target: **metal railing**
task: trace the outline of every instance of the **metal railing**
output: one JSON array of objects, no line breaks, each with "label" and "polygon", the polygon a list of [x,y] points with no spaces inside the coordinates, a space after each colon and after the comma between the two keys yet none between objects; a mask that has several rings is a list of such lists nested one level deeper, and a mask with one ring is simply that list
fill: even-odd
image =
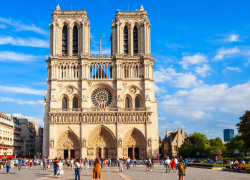
[{"label": "metal railing", "polygon": [[51,108],[51,112],[125,112],[130,111],[128,112],[135,111],[149,111],[152,109],[148,107],[149,108]]}]

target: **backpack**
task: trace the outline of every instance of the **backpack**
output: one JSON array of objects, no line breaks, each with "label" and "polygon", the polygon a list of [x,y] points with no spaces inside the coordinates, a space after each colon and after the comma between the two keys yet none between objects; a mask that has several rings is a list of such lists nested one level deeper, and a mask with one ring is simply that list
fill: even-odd
[{"label": "backpack", "polygon": [[179,163],[178,166],[179,172],[184,172],[184,167],[183,163]]}]

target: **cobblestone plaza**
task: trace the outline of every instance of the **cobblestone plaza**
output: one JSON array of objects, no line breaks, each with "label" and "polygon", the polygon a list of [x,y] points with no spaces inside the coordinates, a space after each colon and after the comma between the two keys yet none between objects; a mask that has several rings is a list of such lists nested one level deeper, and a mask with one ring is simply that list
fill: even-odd
[{"label": "cobblestone plaza", "polygon": [[[165,179],[178,179],[177,173],[166,173],[164,166],[158,166],[154,168],[152,172],[146,172],[145,166],[139,166],[135,167],[131,167],[129,171],[124,167],[124,173],[119,173],[117,167],[104,167],[102,170],[102,180],[142,180]],[[226,171],[209,169],[195,168],[188,167],[186,170],[185,180],[238,180],[236,179],[245,180],[250,180],[250,175],[245,173],[230,172]],[[34,180],[54,179],[58,177],[53,175],[53,169],[42,170],[42,166],[36,166],[31,169],[27,169],[23,166],[20,172],[15,168],[11,168],[9,176],[6,173],[6,169],[0,169],[0,175],[1,179],[6,179],[17,180],[19,179]],[[64,174],[61,179],[69,180],[75,178],[74,173],[76,171],[71,171],[69,167],[64,166]],[[90,169],[81,171],[81,179],[88,180],[92,179],[93,171],[93,167],[90,167]]]}]

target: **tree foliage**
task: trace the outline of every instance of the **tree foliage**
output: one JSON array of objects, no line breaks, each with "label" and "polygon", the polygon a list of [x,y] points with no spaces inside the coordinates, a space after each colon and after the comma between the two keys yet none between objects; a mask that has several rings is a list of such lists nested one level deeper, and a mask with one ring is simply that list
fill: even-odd
[{"label": "tree foliage", "polygon": [[[207,136],[205,134],[201,133],[193,133],[195,134],[191,134],[187,139],[186,138],[183,144],[179,150],[179,155],[180,155],[186,158],[187,157],[191,158],[190,157],[194,158],[195,157],[199,158],[206,157],[214,157],[214,151],[218,151],[218,155],[220,156],[221,155],[223,150],[225,150],[225,147],[222,141],[219,137],[214,138],[216,139],[212,139],[208,140]],[[199,155],[196,153],[199,152]]]},{"label": "tree foliage", "polygon": [[246,149],[250,150],[250,111],[246,111],[244,115],[238,119],[242,120],[237,124],[235,125],[238,126],[238,133],[241,135],[236,137],[236,140],[242,140],[244,143],[243,147]]}]

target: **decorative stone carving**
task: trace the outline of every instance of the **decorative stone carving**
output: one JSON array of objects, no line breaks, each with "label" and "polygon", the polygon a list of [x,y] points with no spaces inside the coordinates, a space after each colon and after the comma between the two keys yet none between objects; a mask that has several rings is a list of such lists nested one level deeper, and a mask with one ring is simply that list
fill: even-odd
[{"label": "decorative stone carving", "polygon": [[122,147],[122,140],[118,140],[117,143],[117,147]]},{"label": "decorative stone carving", "polygon": [[93,82],[88,82],[88,86],[91,87],[92,83]]},{"label": "decorative stone carving", "polygon": [[101,87],[99,88],[98,88],[92,93],[91,98],[92,101],[95,106],[96,107],[100,108],[104,108],[108,106],[111,102],[112,100],[112,96],[109,90],[105,88]]},{"label": "decorative stone carving", "polygon": [[121,96],[119,94],[117,100],[122,101]]},{"label": "decorative stone carving", "polygon": [[86,140],[84,140],[86,139],[82,140],[82,148],[86,148]]},{"label": "decorative stone carving", "polygon": [[74,91],[75,90],[71,87],[68,87],[66,90],[66,91],[68,94],[72,94]]},{"label": "decorative stone carving", "polygon": [[148,100],[150,100],[148,93],[146,96],[146,100],[150,101]]},{"label": "decorative stone carving", "polygon": [[54,148],[54,140],[50,140],[50,148]]},{"label": "decorative stone carving", "polygon": [[135,87],[131,87],[129,90],[131,94],[135,94],[136,92],[136,88]]},{"label": "decorative stone carving", "polygon": [[124,88],[127,87],[127,83],[122,83],[122,84]]},{"label": "decorative stone carving", "polygon": [[126,156],[124,157],[128,156],[127,151],[127,149],[123,149],[123,156]]},{"label": "decorative stone carving", "polygon": [[150,146],[151,148],[151,139],[148,139],[148,144],[147,142],[149,148]]},{"label": "decorative stone carving", "polygon": [[55,97],[54,96],[53,94],[51,98],[52,101],[56,101]]},{"label": "decorative stone carving", "polygon": [[94,155],[94,149],[90,148],[88,148],[87,151],[87,155]]},{"label": "decorative stone carving", "polygon": [[57,85],[60,90],[63,86],[63,84],[57,84]]}]

